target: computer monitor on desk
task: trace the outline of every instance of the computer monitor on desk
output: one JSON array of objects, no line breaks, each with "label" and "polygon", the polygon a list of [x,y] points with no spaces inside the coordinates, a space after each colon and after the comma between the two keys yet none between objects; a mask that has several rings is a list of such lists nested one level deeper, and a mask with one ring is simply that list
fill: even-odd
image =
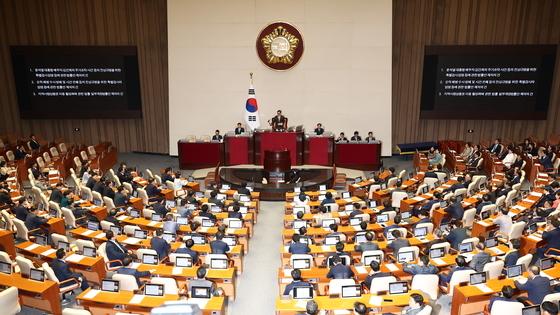
[{"label": "computer monitor on desk", "polygon": [[118,292],[119,290],[119,281],[115,280],[110,280],[104,279],[106,280],[102,280],[101,286],[101,290],[103,291],[112,292]]}]

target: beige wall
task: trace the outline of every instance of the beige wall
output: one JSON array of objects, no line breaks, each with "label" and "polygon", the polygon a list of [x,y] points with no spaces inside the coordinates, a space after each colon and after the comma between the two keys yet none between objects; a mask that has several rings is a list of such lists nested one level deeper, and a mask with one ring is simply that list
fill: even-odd
[{"label": "beige wall", "polygon": [[[244,106],[247,95],[249,72],[254,72],[255,86],[262,124],[280,108],[290,120],[290,125],[303,124],[309,131],[318,122],[322,122],[326,129],[337,133],[344,130],[348,136],[355,129],[363,135],[371,130],[383,143],[383,155],[391,155],[391,73],[392,31],[392,0],[286,0],[282,1],[260,0],[168,0],[168,27],[170,155],[177,155],[177,140],[186,136],[211,134],[214,129],[232,130],[238,121],[243,121]],[[286,72],[272,71],[263,65],[256,54],[255,41],[260,30],[272,21],[284,21],[292,24],[300,30],[304,39],[305,51],[298,65]]]}]

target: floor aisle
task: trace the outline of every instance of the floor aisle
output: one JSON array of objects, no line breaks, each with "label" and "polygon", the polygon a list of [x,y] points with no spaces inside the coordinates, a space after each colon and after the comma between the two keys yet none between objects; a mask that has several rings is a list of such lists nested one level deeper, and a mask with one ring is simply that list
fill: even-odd
[{"label": "floor aisle", "polygon": [[229,315],[243,315],[256,314],[263,315],[274,314],[275,308],[275,299],[278,295],[277,274],[278,267],[280,266],[279,251],[281,243],[282,222],[284,210],[282,202],[261,202],[257,225],[255,227],[254,235],[250,242],[250,249],[249,254],[245,257],[244,268],[244,272],[238,280],[237,300],[229,305]]}]

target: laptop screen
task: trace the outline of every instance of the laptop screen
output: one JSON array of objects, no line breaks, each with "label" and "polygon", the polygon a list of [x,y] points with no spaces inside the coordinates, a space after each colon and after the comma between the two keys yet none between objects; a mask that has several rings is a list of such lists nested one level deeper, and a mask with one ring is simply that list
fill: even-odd
[{"label": "laptop screen", "polygon": [[521,314],[524,315],[540,315],[541,313],[541,306],[539,305],[533,305],[535,306],[524,307]]},{"label": "laptop screen", "polygon": [[352,211],[354,208],[355,207],[351,204],[347,204],[346,206],[345,204],[345,211]]},{"label": "laptop screen", "polygon": [[12,268],[11,264],[4,262],[0,262],[0,272],[7,274],[11,274],[12,272]]},{"label": "laptop screen", "polygon": [[162,216],[161,215],[157,213],[153,213],[151,219],[153,221],[158,221],[158,222],[162,220]]},{"label": "laptop screen", "polygon": [[239,213],[243,214],[247,214],[248,212],[248,207],[244,206],[240,206],[239,209]]},{"label": "laptop screen", "polygon": [[484,283],[486,282],[486,278],[487,276],[486,272],[478,272],[470,275],[470,285],[475,285],[479,284]]},{"label": "laptop screen", "polygon": [[182,217],[177,217],[176,220],[177,224],[182,225],[187,225],[188,223],[188,218]]},{"label": "laptop screen", "polygon": [[301,227],[305,227],[307,226],[307,222],[304,220],[294,220],[293,224],[293,228],[297,230],[301,228]]},{"label": "laptop screen", "polygon": [[322,227],[325,228],[329,228],[331,224],[335,224],[336,222],[336,220],[332,219],[323,219],[322,222]]},{"label": "laptop screen", "polygon": [[210,269],[227,269],[228,267],[228,260],[226,259],[216,259],[212,258],[211,261],[210,265]]},{"label": "laptop screen", "polygon": [[498,241],[497,238],[493,237],[485,240],[485,247],[489,248],[494,247],[498,245]]},{"label": "laptop screen", "polygon": [[310,269],[311,267],[311,263],[309,259],[293,259],[292,262],[292,267],[295,269]]},{"label": "laptop screen", "polygon": [[98,222],[92,221],[88,221],[87,224],[87,228],[90,230],[95,231],[99,230],[100,224]]},{"label": "laptop screen", "polygon": [[355,183],[359,183],[363,181],[362,177],[356,177],[354,180]]},{"label": "laptop screen", "polygon": [[175,235],[173,234],[168,232],[164,232],[162,236],[163,239],[168,243],[172,243],[174,240],[175,239]]},{"label": "laptop screen", "polygon": [[250,197],[247,195],[240,195],[239,197],[239,201],[242,202],[250,202]]},{"label": "laptop screen", "polygon": [[134,230],[134,237],[137,238],[142,239],[146,239],[147,237],[147,231],[141,230]]},{"label": "laptop screen", "polygon": [[147,264],[153,265],[157,265],[158,263],[158,257],[157,255],[149,254],[144,254],[142,257],[142,263]]},{"label": "laptop screen", "polygon": [[414,258],[415,256],[413,251],[406,251],[402,252],[399,252],[397,255],[397,259],[399,263],[408,262],[414,261]]},{"label": "laptop screen", "polygon": [[176,206],[176,202],[173,200],[167,200],[165,206],[165,207],[169,209],[171,208],[175,208]]},{"label": "laptop screen", "polygon": [[507,268],[507,276],[508,278],[512,278],[517,277],[522,275],[523,267],[523,265],[519,264],[520,265],[515,265]]},{"label": "laptop screen", "polygon": [[57,245],[57,248],[60,249],[64,249],[64,251],[69,251],[70,247],[70,244],[68,242],[60,241],[59,241]]},{"label": "laptop screen", "polygon": [[389,284],[389,294],[403,294],[408,292],[408,286],[406,281],[400,281],[396,282],[393,282]]},{"label": "laptop screen", "polygon": [[118,292],[119,290],[119,281],[113,280],[102,280],[101,289],[103,291],[114,292]]},{"label": "laptop screen", "polygon": [[376,200],[370,200],[369,202],[369,206],[370,208],[374,208],[377,207],[377,203]]},{"label": "laptop screen", "polygon": [[463,243],[459,245],[460,254],[461,253],[465,253],[472,252],[473,248],[473,243],[471,242],[467,242],[469,243]]},{"label": "laptop screen", "polygon": [[144,289],[144,294],[147,296],[163,296],[164,294],[164,285],[162,284],[145,284]]},{"label": "laptop screen", "polygon": [[292,295],[294,299],[312,299],[313,297],[313,287],[307,286],[305,287],[294,287],[292,291]]},{"label": "laptop screen", "polygon": [[445,256],[445,248],[433,248],[432,250],[431,248],[429,254],[431,259],[441,258],[441,257]]},{"label": "laptop screen", "polygon": [[202,223],[201,226],[204,227],[211,227],[215,224],[211,221],[213,220],[207,219],[202,219]]},{"label": "laptop screen", "polygon": [[350,298],[359,297],[361,296],[361,292],[360,285],[344,285],[343,287],[342,285],[341,296],[343,298]]},{"label": "laptop screen", "polygon": [[378,215],[377,216],[377,223],[385,223],[389,221],[389,215],[387,214],[380,214]]},{"label": "laptop screen", "polygon": [[340,236],[332,235],[331,236],[327,236],[325,239],[325,245],[336,245],[339,241],[340,243]]},{"label": "laptop screen", "polygon": [[342,198],[344,199],[351,198],[351,196],[350,192],[343,192],[342,194]]},{"label": "laptop screen", "polygon": [[414,229],[414,233],[415,237],[423,237],[427,235],[428,233],[428,228],[426,227],[418,227]]},{"label": "laptop screen", "polygon": [[357,234],[355,240],[356,243],[358,244],[367,242],[367,240],[365,236],[365,233],[361,233],[363,234]]},{"label": "laptop screen", "polygon": [[231,186],[228,184],[222,184],[222,190],[230,190]]},{"label": "laptop screen", "polygon": [[139,218],[140,215],[138,210],[134,209],[131,209],[130,212],[130,216],[134,218]]},{"label": "laptop screen", "polygon": [[120,235],[122,233],[122,229],[120,227],[116,226],[111,226],[110,225],[109,230],[113,232],[114,235]]},{"label": "laptop screen", "polygon": [[243,227],[243,222],[240,220],[230,220],[229,223],[229,228],[235,229],[239,229]]},{"label": "laptop screen", "polygon": [[194,286],[192,287],[191,288],[191,298],[196,298],[209,299],[211,296],[211,292],[209,287],[200,287]]},{"label": "laptop screen", "polygon": [[178,267],[192,267],[193,264],[192,259],[191,257],[177,256],[175,258],[175,266]]},{"label": "laptop screen", "polygon": [[381,255],[366,255],[368,256],[364,256],[364,262],[363,260],[364,265],[369,266],[372,260],[373,261],[378,261],[376,262],[381,263]]},{"label": "laptop screen", "polygon": [[30,271],[30,279],[43,282],[45,279],[45,275],[43,270],[35,269],[36,268],[31,268]]},{"label": "laptop screen", "polygon": [[319,188],[320,191],[326,191],[327,189],[326,185],[320,185]]},{"label": "laptop screen", "polygon": [[541,270],[545,270],[549,269],[553,267],[555,263],[555,260],[552,258],[544,258],[539,261],[539,263]]},{"label": "laptop screen", "polygon": [[96,253],[96,249],[94,247],[84,246],[83,249],[83,255],[89,257],[95,258],[97,256]]},{"label": "laptop screen", "polygon": [[224,238],[222,239],[229,247],[233,247],[237,245],[237,238],[234,236],[224,236]]},{"label": "laptop screen", "polygon": [[485,212],[481,212],[481,219],[483,219],[484,220],[489,218],[490,216],[490,211],[483,211]]},{"label": "laptop screen", "polygon": [[405,220],[411,218],[412,214],[410,211],[404,211],[406,212],[402,212],[401,215],[401,219]]},{"label": "laptop screen", "polygon": [[359,226],[361,224],[362,220],[362,218],[360,217],[354,217],[356,218],[351,218],[350,221],[350,225],[353,226]]},{"label": "laptop screen", "polygon": [[206,240],[204,236],[198,235],[194,235],[190,238],[192,239],[194,243],[199,245],[201,244],[205,244],[206,242]]},{"label": "laptop screen", "polygon": [[298,195],[301,191],[301,187],[294,187],[294,193],[298,193]]},{"label": "laptop screen", "polygon": [[40,235],[36,235],[35,238],[35,243],[39,245],[44,246],[48,245],[48,241],[46,236]]}]

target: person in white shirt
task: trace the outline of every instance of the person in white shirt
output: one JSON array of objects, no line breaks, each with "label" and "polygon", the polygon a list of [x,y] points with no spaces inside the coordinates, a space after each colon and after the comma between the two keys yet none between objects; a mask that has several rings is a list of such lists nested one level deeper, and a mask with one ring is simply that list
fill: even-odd
[{"label": "person in white shirt", "polygon": [[508,150],[508,152],[502,161],[504,165],[508,168],[510,168],[512,164],[516,161],[517,155],[513,152],[513,148],[509,147]]},{"label": "person in white shirt", "polygon": [[506,237],[507,237],[511,231],[513,222],[511,217],[508,214],[508,210],[504,208],[500,211],[498,211],[498,218],[494,219],[493,223],[499,226],[499,230],[495,233]]},{"label": "person in white shirt", "polygon": [[301,192],[298,196],[294,198],[294,205],[297,206],[302,206],[307,205],[310,200],[310,198],[303,192]]},{"label": "person in white shirt", "polygon": [[465,143],[465,147],[463,151],[460,155],[465,161],[473,152],[473,148],[471,144],[471,143],[466,142],[468,143]]}]

